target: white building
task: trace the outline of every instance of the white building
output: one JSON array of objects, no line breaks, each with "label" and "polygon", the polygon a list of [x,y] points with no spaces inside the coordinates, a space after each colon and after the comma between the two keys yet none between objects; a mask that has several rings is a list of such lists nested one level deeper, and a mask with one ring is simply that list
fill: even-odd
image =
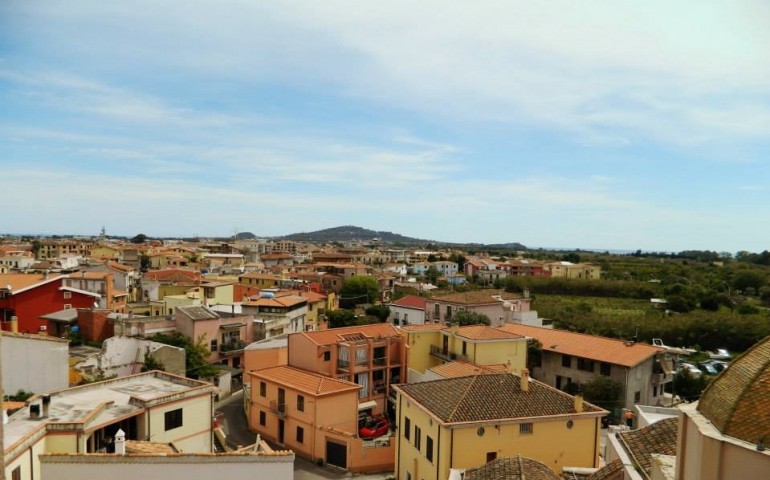
[{"label": "white building", "polygon": [[41,393],[68,387],[68,341],[58,338],[44,335],[4,332],[2,334],[2,342],[0,362],[2,367],[3,390],[5,394],[11,395],[21,390],[34,393]]}]

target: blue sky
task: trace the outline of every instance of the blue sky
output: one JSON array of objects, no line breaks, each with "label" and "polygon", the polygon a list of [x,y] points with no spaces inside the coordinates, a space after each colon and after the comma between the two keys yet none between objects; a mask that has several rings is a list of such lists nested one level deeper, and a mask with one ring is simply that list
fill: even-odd
[{"label": "blue sky", "polygon": [[766,2],[455,2],[131,1],[120,2],[11,0],[0,3],[0,201],[3,232],[97,234],[102,226],[114,235],[230,235],[235,229],[263,235],[280,235],[350,224],[423,238],[462,242],[521,242],[528,246],[660,250],[708,249],[761,251],[770,247],[770,69],[770,5]]}]

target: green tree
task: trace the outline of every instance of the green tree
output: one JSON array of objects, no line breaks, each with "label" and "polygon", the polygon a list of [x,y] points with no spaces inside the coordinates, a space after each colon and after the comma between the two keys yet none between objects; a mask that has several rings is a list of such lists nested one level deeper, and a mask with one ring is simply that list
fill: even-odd
[{"label": "green tree", "polygon": [[764,273],[756,270],[746,270],[738,272],[733,278],[732,284],[735,289],[745,292],[750,291],[758,293],[760,289],[765,283],[766,277]]},{"label": "green tree", "polygon": [[34,239],[31,243],[31,248],[35,258],[39,258],[40,249],[42,248],[42,244],[41,243],[38,239]]},{"label": "green tree", "polygon": [[140,258],[140,270],[143,272],[147,272],[149,269],[151,265],[151,260],[149,256],[145,254],[142,254]]},{"label": "green tree", "polygon": [[193,378],[207,378],[212,376],[218,372],[217,368],[207,362],[211,353],[206,344],[205,338],[202,334],[194,341],[179,332],[174,332],[170,334],[157,333],[150,339],[156,342],[183,348],[185,349],[186,359],[186,376]]},{"label": "green tree", "polygon": [[585,400],[609,411],[615,416],[617,416],[622,405],[623,384],[606,376],[595,376],[594,379],[581,385],[581,389],[584,396]]},{"label": "green tree", "polygon": [[352,325],[356,325],[358,323],[358,319],[354,312],[350,310],[343,309],[339,309],[326,313],[329,328],[335,328],[348,326]]},{"label": "green tree", "polygon": [[430,266],[427,270],[425,274],[426,280],[430,283],[435,285],[440,275],[440,273],[436,267],[434,266]]},{"label": "green tree", "polygon": [[146,242],[147,238],[146,234],[141,233],[131,238],[131,242],[135,244],[141,244]]},{"label": "green tree", "polygon": [[475,325],[479,324],[490,325],[491,321],[487,315],[480,313],[466,310],[462,310],[452,315],[452,322],[457,323],[461,326],[468,325]]},{"label": "green tree", "polygon": [[708,380],[702,375],[697,377],[692,375],[686,370],[681,370],[674,375],[673,382],[673,389],[676,395],[690,402],[698,399],[708,383]]},{"label": "green tree", "polygon": [[542,365],[542,343],[538,339],[534,338],[527,338],[527,363],[528,369],[532,372],[534,368]]},{"label": "green tree", "polygon": [[359,304],[374,303],[379,297],[379,288],[377,280],[373,277],[364,275],[358,275],[346,278],[343,283],[340,293],[340,306],[343,308],[352,308]]},{"label": "green tree", "polygon": [[142,368],[142,372],[157,370],[161,370],[162,371],[166,369],[163,363],[156,359],[150,354],[145,355],[145,356]]},{"label": "green tree", "polygon": [[686,295],[672,295],[667,298],[667,308],[672,311],[679,313],[686,313],[690,312],[695,309],[695,301],[690,296]]},{"label": "green tree", "polygon": [[389,306],[382,304],[378,304],[370,307],[365,310],[365,314],[376,318],[381,322],[385,322],[389,317],[391,312]]}]

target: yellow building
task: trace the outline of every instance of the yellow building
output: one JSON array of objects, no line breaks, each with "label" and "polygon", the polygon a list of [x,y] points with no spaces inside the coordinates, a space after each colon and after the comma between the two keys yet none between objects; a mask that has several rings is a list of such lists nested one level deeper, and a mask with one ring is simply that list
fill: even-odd
[{"label": "yellow building", "polygon": [[600,419],[608,412],[584,401],[581,396],[572,396],[529,378],[528,372],[524,370],[521,377],[508,373],[478,375],[394,386],[397,396],[396,478],[402,480],[425,479],[443,480],[449,477],[450,469],[474,469],[498,458],[520,455],[542,462],[560,475],[564,466],[594,468],[599,467]]},{"label": "yellow building", "polygon": [[117,431],[122,430],[128,440],[151,440],[162,443],[173,443],[184,452],[210,454],[213,440],[212,429],[213,397],[216,389],[211,384],[156,371],[109,380],[37,395],[26,401],[27,406],[13,414],[4,426],[4,460],[5,478],[26,480],[41,479],[39,455],[49,453],[65,454],[111,452],[114,447],[112,441]]},{"label": "yellow building", "polygon": [[499,328],[482,325],[446,327],[438,324],[427,324],[423,325],[409,325],[401,328],[400,333],[406,337],[408,378],[409,383],[421,381],[427,370],[447,362],[458,361],[470,362],[479,365],[504,365],[507,371],[518,373],[526,366],[527,345],[525,336],[505,331]]},{"label": "yellow building", "polygon": [[573,263],[565,261],[546,263],[543,267],[550,272],[550,276],[554,278],[585,279],[598,280],[601,276],[601,267],[588,263]]},{"label": "yellow building", "polygon": [[93,257],[104,258],[117,259],[121,257],[122,251],[119,246],[115,246],[104,244],[98,244],[100,245],[95,245],[91,248],[90,255]]}]

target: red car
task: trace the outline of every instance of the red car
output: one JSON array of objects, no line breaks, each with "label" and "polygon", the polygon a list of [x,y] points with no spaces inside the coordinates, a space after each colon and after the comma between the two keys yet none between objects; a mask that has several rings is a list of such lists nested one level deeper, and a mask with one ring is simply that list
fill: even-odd
[{"label": "red car", "polygon": [[386,417],[378,417],[370,420],[367,424],[360,428],[359,435],[362,439],[369,440],[385,435],[389,433],[389,423]]}]

